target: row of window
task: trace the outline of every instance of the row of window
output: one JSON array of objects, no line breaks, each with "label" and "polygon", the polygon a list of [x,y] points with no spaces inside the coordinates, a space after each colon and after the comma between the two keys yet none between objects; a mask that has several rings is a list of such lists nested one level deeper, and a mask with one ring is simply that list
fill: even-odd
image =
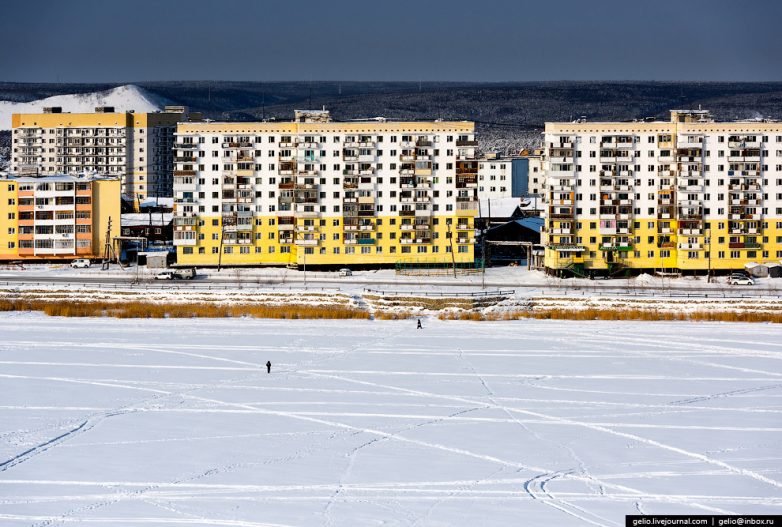
[{"label": "row of window", "polygon": [[[724,221],[716,222],[716,229],[721,230],[725,229],[727,225]],[[659,225],[653,221],[647,221],[647,229],[654,229]],[[639,220],[632,223],[634,229],[641,229],[641,223]],[[704,225],[704,229],[711,229],[713,226],[713,222],[706,222]],[[593,230],[597,228],[597,222],[589,222],[589,228]],[[769,229],[769,222],[763,221],[761,224],[762,229]],[[775,222],[775,229],[782,229],[782,221]],[[575,223],[577,229],[583,229],[583,223],[579,221]],[[571,222],[559,222],[566,228],[570,228]],[[670,222],[660,222],[660,226],[665,227],[670,227]]]},{"label": "row of window", "polygon": [[[368,246],[357,248],[361,251],[356,252],[356,247],[336,247],[332,248],[332,254],[341,254],[341,249],[343,254],[372,254],[373,247]],[[246,246],[238,247],[239,251],[234,251],[234,246],[223,246],[223,254],[250,254],[250,247]],[[189,246],[181,247],[183,254],[190,255],[194,254],[194,248]],[[416,252],[421,254],[428,253],[429,246],[419,245]],[[408,246],[402,246],[399,252],[405,254],[412,253],[412,248]],[[458,246],[457,252],[463,254],[469,252],[469,246]],[[279,253],[291,253],[291,246],[280,246]],[[304,254],[315,254],[315,248],[311,247],[304,247]],[[267,249],[267,254],[275,254],[277,247],[270,245]],[[374,254],[383,254],[383,246],[375,246]],[[323,255],[328,254],[325,246],[318,248],[318,254]],[[253,252],[256,254],[263,254],[263,248],[255,246]],[[431,253],[439,253],[439,246],[431,246]],[[198,254],[206,254],[206,247],[198,247]],[[219,254],[219,247],[211,247],[211,254]],[[397,247],[393,246],[389,249],[389,253],[397,253]],[[446,253],[452,253],[450,245],[444,247]]]},{"label": "row of window", "polygon": [[[295,214],[292,206],[283,207],[272,204],[267,206],[264,211],[264,206],[260,205],[255,205],[255,212],[260,213],[268,212],[271,213],[286,213]],[[394,212],[414,210],[407,205],[402,205],[392,204],[388,206],[388,212]],[[328,213],[327,206],[323,205],[306,207],[305,212],[311,212]],[[371,211],[375,213],[380,213],[384,212],[384,205],[380,204],[376,204],[368,208],[362,208],[361,211]],[[437,213],[441,210],[439,204],[431,204],[431,210],[427,204],[417,204],[423,206],[417,210],[430,210]],[[221,213],[221,205],[212,205],[210,213]],[[183,213],[193,213],[193,206],[188,205],[181,208]],[[332,213],[342,213],[342,206],[334,204]],[[455,210],[453,204],[445,204],[445,212],[452,212]],[[206,213],[206,206],[198,205],[198,213]],[[469,210],[477,209],[477,203],[467,208]],[[457,210],[466,210],[463,206]],[[354,209],[345,209],[346,213]],[[459,203],[462,205],[473,202]]]},{"label": "row of window", "polygon": [[[745,255],[740,251],[735,250],[731,251],[718,251],[716,259],[723,260],[727,258],[734,259],[745,259],[758,258],[758,252],[753,250],[748,250]],[[686,251],[686,255],[688,259],[702,259],[706,260],[710,259],[710,251]],[[656,257],[662,259],[671,257],[671,250],[661,250],[657,256],[655,251],[649,250],[646,254],[646,258],[652,259]],[[599,254],[595,251],[589,251],[589,258],[595,259]],[[769,251],[762,251],[760,258],[770,258]],[[633,251],[633,258],[641,258],[641,251]],[[775,258],[782,258],[782,251],[776,251]]]},{"label": "row of window", "polygon": [[[240,142],[238,143],[251,143],[258,144],[263,142],[263,136],[211,136],[211,144]],[[341,143],[344,136],[344,143],[371,143],[375,142],[380,143],[384,142],[384,135],[349,136],[337,135],[332,138],[332,143]],[[430,136],[417,136],[405,135],[401,136],[401,142],[399,136],[394,135],[389,137],[389,141],[392,143],[402,142],[431,141]],[[299,143],[327,143],[327,136],[301,136],[295,138]],[[196,136],[182,136],[181,141],[185,144],[196,144],[194,140]],[[280,136],[280,143],[294,143],[294,136]],[[276,136],[266,136],[267,143],[277,143]],[[197,136],[197,144],[206,144],[206,138],[203,136]],[[458,135],[458,141],[468,141],[470,136],[464,135]],[[454,135],[446,135],[446,142],[454,142]],[[435,141],[440,136],[434,135]]]}]

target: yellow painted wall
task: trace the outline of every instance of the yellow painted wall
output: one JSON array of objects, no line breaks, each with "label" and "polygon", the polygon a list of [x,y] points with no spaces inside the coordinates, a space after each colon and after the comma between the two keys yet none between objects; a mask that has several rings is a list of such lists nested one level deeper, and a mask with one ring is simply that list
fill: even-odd
[{"label": "yellow painted wall", "polygon": [[[459,253],[456,239],[458,232],[464,232],[467,239],[473,236],[473,217],[468,213],[457,217],[466,218],[470,228],[465,231],[456,231],[457,216],[434,216],[438,223],[432,231],[438,235],[431,245],[425,245],[427,253],[419,253],[417,244],[400,244],[402,216],[385,216],[371,219],[382,222],[374,231],[351,231],[356,232],[373,232],[375,244],[358,244],[344,245],[343,216],[330,216],[314,219],[316,236],[323,234],[326,238],[313,248],[315,253],[304,255],[305,247],[293,244],[282,246],[278,240],[279,234],[276,216],[256,216],[252,232],[252,243],[247,245],[250,253],[242,254],[239,249],[244,245],[231,245],[233,253],[222,255],[222,265],[276,265],[299,264],[316,265],[383,265],[392,266],[401,260],[410,261],[418,260],[430,262],[436,261],[451,262],[451,254],[446,252],[449,245],[447,219],[452,219],[453,247],[455,258],[458,263],[471,263],[474,259],[473,244],[465,244],[467,252]],[[201,216],[202,225],[197,227],[197,244],[193,246],[177,246],[177,260],[179,265],[218,265],[219,254],[212,253],[213,248],[219,248],[221,229],[219,216]],[[370,253],[364,255],[361,251],[361,247],[370,247]],[[297,225],[304,225],[305,218],[296,218]],[[355,248],[352,255],[344,251],[349,247]],[[290,253],[282,253],[282,247],[290,247]],[[186,254],[186,247],[192,247],[192,254]],[[403,252],[402,247],[410,247],[410,253]],[[439,252],[433,253],[432,246],[437,246]],[[302,232],[293,235],[302,239]],[[274,220],[275,225],[269,226],[269,220]],[[325,247],[325,254],[321,254],[320,249]],[[334,239],[335,234],[339,234],[339,240]],[[274,247],[274,253],[269,252],[270,247]],[[335,248],[339,248],[339,254],[334,253]],[[256,254],[256,248],[260,248],[261,252]],[[274,235],[273,239],[268,238],[270,233]],[[335,227],[334,220],[340,222]],[[377,247],[381,247],[381,252],[377,252]],[[255,238],[260,233],[260,239]]]},{"label": "yellow painted wall", "polygon": [[[761,263],[779,263],[782,258],[782,217],[763,220],[768,226],[757,235],[757,241],[762,247],[758,249],[730,249],[729,220],[711,220],[704,223],[704,235],[678,235],[678,220],[660,220],[653,218],[638,218],[632,221],[637,225],[629,236],[634,239],[633,250],[628,252],[614,251],[615,261],[634,269],[672,269],[705,271],[711,270],[732,270],[743,269],[745,264],[752,262]],[[582,239],[574,244],[587,248],[583,253],[565,253],[563,257],[560,252],[551,247],[546,247],[544,266],[553,269],[563,269],[572,263],[583,263],[586,269],[604,270],[608,268],[605,251],[598,250],[604,235],[600,233],[599,220],[582,220],[574,235]],[[658,248],[658,225],[660,221],[669,222],[671,230],[670,241],[675,245],[671,248]],[[689,249],[678,249],[678,243],[687,243],[689,237],[696,238],[704,249],[695,251],[698,258],[689,258]],[[556,247],[559,234],[546,233],[549,239],[548,245]],[[551,219],[549,229],[556,229],[560,223]],[[669,250],[670,256],[665,258],[661,257],[662,250]],[[739,251],[739,258],[731,258],[731,251]],[[591,223],[595,223],[596,228],[591,228]],[[724,256],[720,258],[720,251],[724,252]],[[706,243],[710,236],[712,243]],[[649,256],[649,251],[653,251],[653,256]],[[593,236],[596,242],[590,241]]]},{"label": "yellow painted wall", "polygon": [[93,240],[93,252],[96,258],[103,255],[109,221],[111,217],[111,239],[121,234],[121,217],[121,185],[119,179],[105,180],[94,180],[93,185],[92,212],[93,216],[92,228]]},{"label": "yellow painted wall", "polygon": [[166,125],[172,126],[186,118],[188,114],[176,113],[123,113],[50,113],[12,114],[12,128],[27,127],[55,128],[60,127],[125,127],[142,128]]},{"label": "yellow painted wall", "polygon": [[[18,204],[18,185],[15,181],[9,180],[0,181],[0,259],[18,259],[18,213],[16,205],[9,205],[9,200],[14,200],[14,203]],[[13,248],[9,248],[9,243],[13,243]],[[8,217],[13,214],[13,218]],[[9,233],[10,228],[13,232]]]}]

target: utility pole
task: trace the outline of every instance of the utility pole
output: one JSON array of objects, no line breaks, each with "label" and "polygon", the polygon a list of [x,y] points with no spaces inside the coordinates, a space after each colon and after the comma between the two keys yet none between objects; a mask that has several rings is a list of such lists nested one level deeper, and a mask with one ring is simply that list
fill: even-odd
[{"label": "utility pole", "polygon": [[485,289],[485,281],[486,259],[486,247],[485,242],[486,230],[485,227],[482,231],[481,242],[482,269],[482,289]]},{"label": "utility pole", "polygon": [[[300,246],[302,250],[302,256],[304,279],[303,277],[304,283],[304,287],[306,290],[307,286],[306,263],[306,256],[307,252],[306,251],[307,247],[304,244],[296,246],[297,254]],[[296,240],[305,240],[305,232],[296,232]]]},{"label": "utility pole", "polygon": [[453,248],[452,223],[449,218],[447,221],[447,229],[449,240],[450,245],[453,271],[454,278],[457,278],[456,267],[455,256]]},{"label": "utility pole", "polygon": [[708,251],[708,264],[707,279],[707,283],[711,283],[712,274],[711,269],[711,254],[712,250],[711,235],[711,230],[710,223],[706,230],[707,235]]},{"label": "utility pole", "polygon": [[109,215],[104,248],[104,253],[102,265],[102,270],[108,270],[111,256],[114,252],[112,246],[111,237],[112,219]]}]

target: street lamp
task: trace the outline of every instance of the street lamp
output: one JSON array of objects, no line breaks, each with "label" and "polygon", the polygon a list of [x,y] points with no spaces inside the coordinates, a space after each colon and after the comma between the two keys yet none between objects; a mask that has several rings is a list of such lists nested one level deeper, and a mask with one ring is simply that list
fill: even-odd
[{"label": "street lamp", "polygon": [[[304,284],[304,289],[308,288],[307,287],[306,263],[306,254],[307,247],[303,244],[299,245],[303,250],[303,262]],[[305,232],[296,232],[296,239],[304,241],[305,239]],[[298,247],[297,252],[298,254]]]},{"label": "street lamp", "polygon": [[706,229],[707,236],[705,241],[708,245],[708,262],[707,279],[707,283],[711,283],[711,274],[712,276],[711,267],[712,248],[711,239],[711,228],[709,223]]}]

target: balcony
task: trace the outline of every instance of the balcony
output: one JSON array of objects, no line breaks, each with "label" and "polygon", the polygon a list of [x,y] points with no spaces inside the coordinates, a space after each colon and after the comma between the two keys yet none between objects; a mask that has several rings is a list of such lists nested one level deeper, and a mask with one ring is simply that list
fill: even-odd
[{"label": "balcony", "polygon": [[296,239],[294,243],[298,246],[314,246],[318,245],[319,241],[320,240],[314,239]]},{"label": "balcony", "polygon": [[628,252],[632,250],[632,245],[628,242],[620,242],[615,244],[609,243],[603,244],[598,248],[602,251],[609,251]]},{"label": "balcony", "polygon": [[309,218],[314,218],[319,216],[320,212],[317,210],[308,210],[296,208],[296,214],[298,217]]},{"label": "balcony", "polygon": [[757,140],[753,141],[746,141],[734,140],[728,142],[728,147],[736,149],[758,149],[761,147],[761,143]]}]

